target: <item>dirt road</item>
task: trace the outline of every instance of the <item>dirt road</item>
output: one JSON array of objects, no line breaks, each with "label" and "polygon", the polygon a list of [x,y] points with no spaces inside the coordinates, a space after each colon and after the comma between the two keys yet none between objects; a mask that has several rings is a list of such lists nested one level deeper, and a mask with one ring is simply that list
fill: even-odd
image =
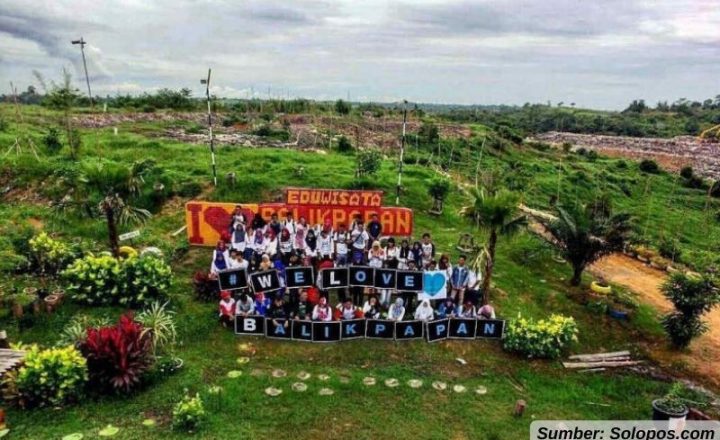
[{"label": "dirt road", "polygon": [[[640,300],[651,305],[657,310],[659,315],[672,309],[672,304],[661,294],[660,287],[667,277],[666,273],[649,267],[638,261],[622,254],[614,254],[594,264],[589,270],[595,275],[604,278],[610,282],[624,286],[638,295]],[[688,351],[680,353],[669,349],[665,343],[650,347],[653,356],[663,367],[672,368],[677,366],[679,361],[688,369],[716,387],[720,386],[720,307],[716,309],[704,317],[710,328],[708,332],[692,343]]]}]

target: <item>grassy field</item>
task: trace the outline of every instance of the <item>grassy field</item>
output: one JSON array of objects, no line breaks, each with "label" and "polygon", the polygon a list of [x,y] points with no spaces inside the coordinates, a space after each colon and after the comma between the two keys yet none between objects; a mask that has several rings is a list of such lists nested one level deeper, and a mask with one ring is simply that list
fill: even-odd
[{"label": "grassy field", "polygon": [[[175,280],[171,293],[182,342],[177,354],[185,360],[185,367],[174,376],[152,378],[143,389],[129,396],[106,396],[60,410],[8,411],[12,439],[54,439],[78,431],[93,439],[99,429],[110,423],[122,428],[116,439],[186,438],[169,427],[172,408],[186,390],[207,395],[208,386],[220,385],[224,390],[220,399],[206,398],[210,418],[195,437],[209,439],[282,437],[290,434],[295,438],[453,438],[514,439],[526,437],[530,421],[551,418],[628,419],[649,417],[651,400],[666,392],[669,385],[631,374],[596,375],[567,372],[558,362],[526,360],[503,352],[499,342],[413,342],[353,341],[328,346],[239,338],[216,324],[215,305],[195,301],[190,280],[193,272],[209,266],[209,249],[186,249],[184,237],[172,238],[170,234],[184,224],[183,204],[189,197],[171,196],[155,213],[134,245],[155,245],[172,255]],[[720,233],[716,222],[702,230],[705,199],[701,192],[684,189],[670,175],[643,176],[632,161],[621,167],[616,160],[599,158],[591,162],[579,156],[524,148],[485,152],[482,167],[503,170],[508,178],[525,179],[524,203],[544,209],[560,184],[561,200],[586,200],[602,189],[611,193],[617,207],[634,212],[652,243],[665,234],[680,235],[686,247],[713,251]],[[81,160],[105,159],[125,163],[150,157],[158,165],[147,187],[158,181],[178,191],[190,181],[202,184],[202,199],[238,202],[273,201],[286,185],[347,188],[353,184],[354,156],[338,154],[224,147],[218,153],[221,175],[234,170],[241,180],[234,188],[222,181],[216,189],[208,187],[210,160],[206,146],[184,144],[147,136],[153,127],[143,127],[144,135],[132,133],[131,126],[121,126],[117,137],[110,128],[84,131]],[[493,300],[501,317],[544,317],[554,312],[575,316],[581,330],[576,352],[627,349],[643,351],[646,345],[662,342],[662,332],[653,312],[643,306],[633,323],[622,323],[596,313],[574,300],[579,292],[568,289],[569,267],[554,261],[552,248],[525,232],[511,240],[501,240],[498,251]],[[43,151],[40,162],[28,155],[6,157],[0,163],[0,186],[12,186],[0,208],[0,233],[15,237],[39,227],[90,249],[107,249],[105,225],[100,221],[56,216],[49,207],[55,171],[78,166],[61,153],[51,156]],[[405,169],[402,205],[415,209],[415,235],[431,231],[439,250],[457,256],[454,246],[461,232],[473,232],[456,213],[465,200],[461,191],[452,191],[442,217],[426,215],[431,204],[425,186],[436,173],[424,164],[409,164]],[[7,329],[12,340],[52,346],[65,324],[76,314],[118,316],[120,308],[90,308],[66,304],[56,314],[40,317],[21,329],[5,310],[0,315],[0,328]],[[35,107],[26,116],[26,127],[40,146],[40,137],[55,116]],[[459,149],[450,171],[472,181],[477,149]],[[397,162],[387,159],[374,179],[374,186],[393,195]],[[249,364],[238,366],[239,342],[253,341],[258,351]],[[429,387],[435,379],[467,386],[467,393],[439,392]],[[300,370],[312,373],[307,393],[295,393],[290,388]],[[0,280],[1,289],[37,283],[21,275]],[[522,419],[511,416],[515,400],[526,399],[529,408]],[[14,130],[0,134],[0,147],[7,148],[15,138]],[[271,384],[284,390],[279,397],[269,398],[262,391]],[[276,379],[269,376],[274,367],[286,369],[289,377]],[[424,381],[422,389],[411,389],[405,382],[415,377]],[[390,389],[381,383],[386,378],[398,378],[402,385]],[[368,388],[361,383],[364,376],[376,377],[379,384]],[[140,424],[147,417],[158,419],[159,425],[150,429]],[[332,397],[317,395],[321,386],[335,389]],[[579,172],[585,173],[591,184],[573,181]],[[243,370],[241,378],[227,379],[229,370]],[[487,386],[487,395],[473,393],[477,385]],[[329,382],[319,382],[317,374],[330,374]],[[150,190],[141,201],[152,207]],[[630,187],[630,196],[623,193],[620,184]],[[0,112],[7,115],[11,108],[0,105]],[[391,205],[394,198],[387,196],[384,204]],[[423,150],[410,153],[424,158]],[[485,235],[474,232],[481,243]],[[469,362],[460,366],[458,356]]]}]

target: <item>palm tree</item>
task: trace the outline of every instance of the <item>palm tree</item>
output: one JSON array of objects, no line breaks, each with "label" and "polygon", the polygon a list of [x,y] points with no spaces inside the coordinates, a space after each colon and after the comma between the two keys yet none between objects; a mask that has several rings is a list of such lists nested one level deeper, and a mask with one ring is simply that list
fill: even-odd
[{"label": "palm tree", "polygon": [[519,214],[519,196],[513,192],[503,189],[496,191],[474,188],[471,192],[471,203],[461,209],[461,215],[471,220],[476,228],[488,230],[488,241],[482,252],[476,260],[476,265],[484,267],[484,274],[482,286],[482,302],[484,306],[489,300],[489,289],[494,267],[496,246],[499,236],[509,236],[517,232],[526,222],[526,216]]},{"label": "palm tree", "polygon": [[153,161],[145,160],[128,165],[107,161],[96,161],[83,163],[78,171],[66,173],[60,177],[67,191],[66,195],[54,206],[59,210],[71,208],[80,213],[92,217],[100,216],[104,218],[107,224],[109,241],[112,254],[117,257],[119,253],[118,225],[141,224],[151,217],[150,211],[133,206],[131,202],[140,194],[141,188],[144,183],[144,176],[151,170],[154,165]]},{"label": "palm tree", "polygon": [[577,206],[573,208],[557,207],[558,217],[552,220],[538,219],[552,236],[561,250],[563,257],[573,266],[573,274],[570,285],[576,286],[580,284],[583,271],[590,264],[609,254],[622,250],[631,229],[629,214],[621,214],[613,215],[609,204],[605,200],[589,206]]}]

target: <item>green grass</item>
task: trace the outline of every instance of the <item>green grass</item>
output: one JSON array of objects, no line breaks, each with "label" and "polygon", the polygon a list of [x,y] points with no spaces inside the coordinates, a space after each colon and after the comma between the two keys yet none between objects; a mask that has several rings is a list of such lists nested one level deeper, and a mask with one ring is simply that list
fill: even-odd
[{"label": "green grass", "polygon": [[[668,385],[630,374],[584,374],[569,372],[554,361],[530,361],[502,352],[499,342],[407,342],[359,341],[322,345],[252,339],[259,351],[249,365],[237,366],[238,342],[245,341],[215,324],[215,305],[194,301],[190,281],[193,271],[209,267],[209,250],[194,249],[173,264],[176,276],[171,294],[182,340],[177,354],[185,360],[185,368],[172,377],[157,378],[132,396],[109,396],[88,400],[61,410],[7,410],[12,439],[59,438],[75,431],[94,439],[98,430],[110,423],[120,427],[122,439],[185,438],[186,434],[173,432],[169,424],[172,407],[186,390],[204,393],[211,384],[224,387],[222,403],[209,406],[209,420],[195,438],[262,438],[292,436],[296,438],[462,438],[513,439],[525,437],[531,420],[553,418],[628,419],[649,417],[651,400],[666,392]],[[534,236],[525,233],[511,240],[500,239],[494,280],[499,289],[492,298],[500,315],[544,317],[552,312],[575,316],[580,328],[579,352],[637,348],[639,343],[657,343],[661,337],[656,317],[650,309],[642,307],[634,323],[622,323],[597,314],[574,300],[577,292],[568,290],[569,266],[552,261],[553,250]],[[234,170],[242,183],[230,188],[223,180],[203,197],[208,200],[246,202],[276,200],[283,186],[349,187],[353,180],[353,156],[280,150],[221,147],[218,154],[220,175]],[[28,196],[0,206],[0,232],[14,237],[34,219],[41,221],[45,230],[80,243],[86,249],[105,250],[106,230],[102,221],[56,216],[46,203],[52,192],[52,170],[76,166],[63,155],[42,157],[39,162],[25,155],[0,160],[0,183],[27,189]],[[208,183],[211,161],[206,147],[146,137],[122,129],[116,137],[109,128],[84,132],[83,160],[99,157],[126,163],[147,157],[156,161],[158,170],[148,182],[150,189],[156,178],[173,188],[190,181]],[[590,164],[576,158],[562,162],[568,171],[577,167],[597,178],[606,169],[623,179],[639,179],[632,185],[634,197],[622,196],[607,182],[619,207],[642,213],[648,206],[670,207],[666,217],[654,213],[646,219],[650,238],[658,236],[657,224],[669,231],[677,226],[689,244],[708,250],[719,229],[714,224],[709,236],[692,227],[702,219],[702,195],[678,189],[671,200],[672,180],[667,174],[653,177],[653,197],[638,197],[644,182],[631,162],[628,170],[614,170],[615,160],[600,159]],[[401,205],[415,209],[415,235],[431,231],[439,251],[458,256],[454,248],[460,233],[473,231],[482,243],[484,236],[471,230],[456,212],[465,200],[459,190],[450,193],[443,216],[433,218],[425,213],[432,206],[424,185],[436,175],[428,166],[407,165]],[[557,154],[521,149],[485,155],[484,166],[515,175],[521,171],[508,172],[510,162],[520,162],[531,178],[524,194],[528,205],[546,208],[549,195],[557,191]],[[66,303],[55,315],[39,317],[32,327],[21,329],[13,319],[0,315],[0,327],[8,330],[12,340],[52,346],[65,324],[77,313],[118,316],[121,308],[85,308]],[[183,199],[175,199],[141,228],[142,236],[133,244],[160,246],[168,254],[184,245],[184,237],[172,238],[170,234],[184,224]],[[37,142],[53,115],[40,108],[29,108],[25,123]],[[313,376],[308,392],[299,395],[289,390],[296,372],[329,373],[333,378],[323,385]],[[372,181],[388,195],[394,194],[396,163],[387,159]],[[564,176],[561,183],[561,199],[587,198],[600,188],[571,185]],[[454,169],[471,179],[474,166],[472,150],[460,150]],[[439,393],[428,386],[435,379],[468,386],[467,394]],[[2,290],[38,283],[32,278],[12,276],[0,282]],[[518,420],[511,415],[516,399],[528,401],[527,414]],[[277,398],[268,398],[262,391],[271,384],[285,391]],[[287,369],[289,377],[275,380],[268,376],[273,367]],[[424,379],[424,387],[416,391],[404,384],[410,378]],[[383,386],[382,379],[397,377],[402,385],[394,390]],[[364,376],[375,376],[379,384],[368,389],[360,382]],[[336,390],[331,398],[316,395],[322,385]],[[235,380],[226,379],[226,372],[239,368],[245,375]],[[160,425],[149,429],[140,424],[147,417],[155,417]],[[14,139],[13,133],[0,133],[0,147]],[[488,387],[488,395],[478,396],[472,392],[478,384]],[[301,178],[292,174],[298,163],[306,169]],[[464,367],[456,363],[457,356],[469,361]],[[688,205],[672,207],[674,197]],[[263,376],[251,377],[252,369],[262,370]],[[340,376],[350,377],[350,383],[340,383]],[[0,105],[0,113],[7,114],[9,107]],[[386,197],[385,205],[391,205],[395,197]]]}]

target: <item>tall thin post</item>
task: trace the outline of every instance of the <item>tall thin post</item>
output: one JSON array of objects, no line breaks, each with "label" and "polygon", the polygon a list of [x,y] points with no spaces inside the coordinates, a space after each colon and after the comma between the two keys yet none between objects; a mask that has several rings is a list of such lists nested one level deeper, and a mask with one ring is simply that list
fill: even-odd
[{"label": "tall thin post", "polygon": [[87,43],[82,37],[78,40],[73,40],[71,43],[74,45],[80,45],[84,69],[85,74],[89,100],[90,100],[91,107],[94,107],[94,103],[91,91],[88,72],[87,68],[86,59],[84,53],[84,47]]},{"label": "tall thin post", "polygon": [[206,93],[207,107],[208,123],[209,141],[211,156],[212,165],[213,179],[214,186],[217,186],[217,175],[214,142],[211,105],[211,99],[209,89],[210,89],[211,73],[211,69],[208,69],[208,75],[206,80],[201,80],[201,83],[206,83]]},{"label": "tall thin post", "polygon": [[400,153],[400,157],[398,173],[398,178],[396,190],[396,205],[400,204],[400,197],[402,182],[402,175],[403,167],[404,153],[406,138],[407,107],[407,100],[404,100],[403,105],[403,120],[402,133]]}]

